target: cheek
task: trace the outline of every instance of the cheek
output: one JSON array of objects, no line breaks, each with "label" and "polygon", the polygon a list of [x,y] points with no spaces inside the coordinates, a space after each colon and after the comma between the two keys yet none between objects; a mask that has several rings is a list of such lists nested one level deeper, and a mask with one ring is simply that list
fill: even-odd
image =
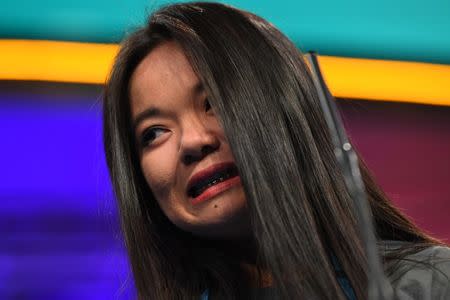
[{"label": "cheek", "polygon": [[141,166],[143,173],[150,188],[158,201],[162,201],[168,198],[174,186],[176,179],[176,161],[173,154],[166,150],[155,149],[155,150],[143,155],[141,162]]}]

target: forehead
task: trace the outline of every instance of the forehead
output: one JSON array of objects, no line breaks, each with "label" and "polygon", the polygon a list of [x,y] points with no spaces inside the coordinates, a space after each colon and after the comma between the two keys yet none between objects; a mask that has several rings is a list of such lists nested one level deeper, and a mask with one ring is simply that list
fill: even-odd
[{"label": "forehead", "polygon": [[148,54],[141,62],[133,73],[130,82],[130,97],[132,113],[134,115],[145,108],[150,105],[167,104],[172,103],[177,100],[186,99],[198,85],[199,80],[192,68],[181,47],[175,42],[169,41],[159,45]]}]

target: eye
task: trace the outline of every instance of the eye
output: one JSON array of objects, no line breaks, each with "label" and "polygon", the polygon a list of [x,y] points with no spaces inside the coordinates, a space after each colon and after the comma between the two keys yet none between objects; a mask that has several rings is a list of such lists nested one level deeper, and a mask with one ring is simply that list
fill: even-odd
[{"label": "eye", "polygon": [[205,98],[205,104],[204,102],[205,111],[207,112],[211,110],[211,106],[209,102],[209,99],[207,98]]},{"label": "eye", "polygon": [[151,127],[143,131],[141,138],[141,147],[143,147],[143,148],[152,144],[154,140],[155,140],[160,136],[168,130],[160,127]]}]

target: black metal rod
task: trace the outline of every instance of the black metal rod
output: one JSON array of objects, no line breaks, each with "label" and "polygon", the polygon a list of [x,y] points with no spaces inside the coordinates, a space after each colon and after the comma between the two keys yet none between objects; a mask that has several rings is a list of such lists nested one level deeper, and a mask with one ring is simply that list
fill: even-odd
[{"label": "black metal rod", "polygon": [[361,175],[358,162],[358,158],[347,136],[334,99],[328,89],[321,73],[319,64],[315,52],[310,52],[304,55],[309,64],[314,84],[318,94],[321,107],[333,141],[335,155],[343,173],[346,186],[350,195],[353,200],[366,253],[368,264],[368,299],[373,300],[377,299],[390,300],[393,296],[393,290],[383,271],[376,240],[374,232],[373,222],[365,188]]}]

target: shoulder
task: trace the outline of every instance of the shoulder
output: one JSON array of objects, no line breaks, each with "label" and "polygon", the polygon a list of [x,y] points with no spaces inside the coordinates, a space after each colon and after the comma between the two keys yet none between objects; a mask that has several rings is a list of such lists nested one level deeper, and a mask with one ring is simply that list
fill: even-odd
[{"label": "shoulder", "polygon": [[[395,266],[394,270],[389,276],[394,290],[395,298],[401,300],[412,299],[450,299],[450,248],[443,246],[432,246],[398,260],[394,262]],[[385,248],[386,252],[403,247],[408,244],[400,242],[385,242]]]}]

